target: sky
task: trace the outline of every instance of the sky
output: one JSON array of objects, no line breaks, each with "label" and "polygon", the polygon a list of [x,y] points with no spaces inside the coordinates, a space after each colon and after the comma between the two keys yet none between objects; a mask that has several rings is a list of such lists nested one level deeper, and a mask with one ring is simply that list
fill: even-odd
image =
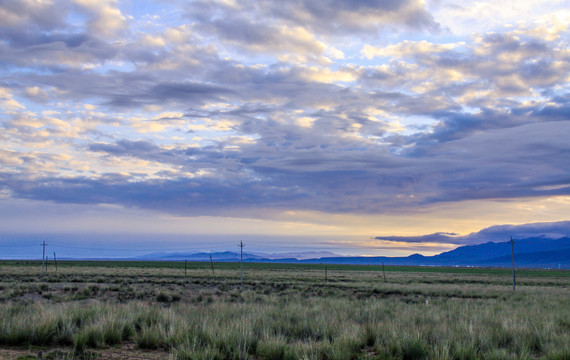
[{"label": "sky", "polygon": [[514,226],[532,226],[536,234],[560,225],[569,231],[570,209],[570,1],[358,0],[233,1],[131,0],[0,0],[0,259],[40,252],[40,239],[49,239],[50,251],[103,256],[154,251],[237,250],[236,243],[243,240],[250,251],[330,250],[340,254],[402,256],[414,253],[435,254],[465,244],[484,242],[491,227],[507,239]]}]

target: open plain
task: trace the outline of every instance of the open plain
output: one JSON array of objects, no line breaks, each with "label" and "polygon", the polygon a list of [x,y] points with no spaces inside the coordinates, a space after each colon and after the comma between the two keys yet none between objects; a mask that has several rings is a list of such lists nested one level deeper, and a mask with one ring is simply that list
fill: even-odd
[{"label": "open plain", "polygon": [[241,285],[239,263],[192,263],[176,262],[59,261],[57,270],[52,262],[42,277],[40,263],[31,261],[1,261],[0,266],[0,359],[37,359],[41,350],[44,359],[413,359],[570,359],[570,270],[517,270],[517,289],[513,292],[510,269],[400,267],[380,266],[255,264],[244,263],[244,281]]}]

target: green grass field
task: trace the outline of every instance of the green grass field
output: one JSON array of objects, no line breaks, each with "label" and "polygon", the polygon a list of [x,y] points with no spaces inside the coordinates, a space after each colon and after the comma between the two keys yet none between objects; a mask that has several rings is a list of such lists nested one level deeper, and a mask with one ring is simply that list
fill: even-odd
[{"label": "green grass field", "polygon": [[479,359],[570,359],[570,271],[548,270],[517,270],[517,292],[512,292],[511,269],[404,267],[385,266],[385,278],[380,266],[272,264],[245,263],[243,288],[239,278],[239,263],[215,263],[213,275],[209,263],[188,263],[185,276],[184,262],[79,261],[59,261],[57,272],[52,262],[42,278],[40,262],[34,261],[0,261],[0,359],[34,359],[40,349],[46,358],[59,359],[128,358],[177,359]]}]

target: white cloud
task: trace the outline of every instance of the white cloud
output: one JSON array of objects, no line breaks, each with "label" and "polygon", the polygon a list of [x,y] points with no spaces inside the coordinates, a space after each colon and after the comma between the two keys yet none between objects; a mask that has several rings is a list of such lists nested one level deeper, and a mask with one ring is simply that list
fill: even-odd
[{"label": "white cloud", "polygon": [[439,21],[455,35],[468,36],[474,33],[484,33],[492,31],[502,31],[506,25],[515,27],[532,24],[547,19],[560,19],[562,23],[568,24],[568,18],[569,14],[567,1],[563,0],[548,1],[544,0],[528,0],[518,1],[514,0],[506,1],[480,0],[475,2],[467,0],[448,0],[437,2],[438,6],[433,13],[435,20]]},{"label": "white cloud", "polygon": [[26,107],[25,106],[21,104],[15,99],[13,97],[12,93],[8,88],[0,87],[0,101],[1,107],[4,111],[9,110],[18,110],[23,109]]},{"label": "white cloud", "polygon": [[452,50],[460,46],[464,45],[464,43],[454,44],[455,43],[437,44],[431,43],[425,40],[419,41],[413,41],[403,40],[405,41],[395,44],[391,44],[384,47],[374,47],[367,44],[362,48],[361,52],[366,58],[371,59],[378,57],[387,57],[404,58],[412,56],[419,56],[425,54],[440,53],[445,51]]},{"label": "white cloud", "polygon": [[125,29],[127,25],[125,16],[123,15],[118,7],[119,4],[117,0],[71,0],[88,13],[91,18],[88,21],[87,25],[92,33],[104,37],[113,37],[117,35],[117,33]]},{"label": "white cloud", "polygon": [[328,47],[326,51],[327,55],[334,59],[339,60],[341,60],[345,59],[345,55],[344,52],[334,47]]}]

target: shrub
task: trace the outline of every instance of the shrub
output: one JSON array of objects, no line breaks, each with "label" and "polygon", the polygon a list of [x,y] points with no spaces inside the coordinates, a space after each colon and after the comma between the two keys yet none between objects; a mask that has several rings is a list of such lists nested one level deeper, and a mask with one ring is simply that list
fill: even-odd
[{"label": "shrub", "polygon": [[158,293],[156,297],[156,301],[166,303],[170,302],[170,298],[169,295],[161,291],[161,292]]}]

